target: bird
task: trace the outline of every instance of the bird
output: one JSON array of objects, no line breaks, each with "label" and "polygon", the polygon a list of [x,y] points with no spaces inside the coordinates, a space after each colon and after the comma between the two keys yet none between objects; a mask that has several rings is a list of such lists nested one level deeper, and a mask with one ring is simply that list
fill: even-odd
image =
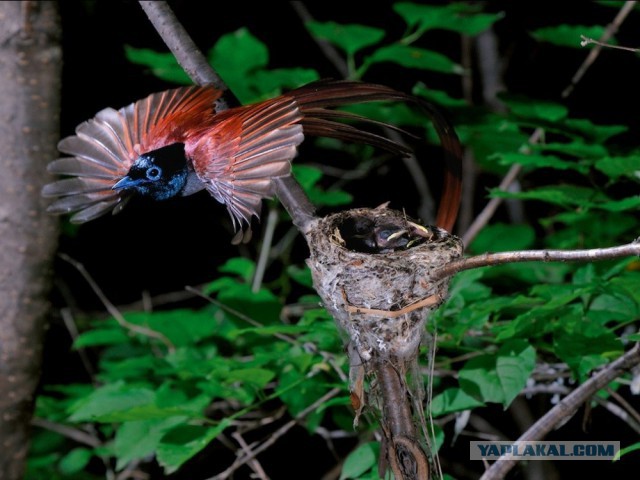
[{"label": "bird", "polygon": [[217,107],[225,92],[210,85],[180,87],[153,94],[120,109],[106,108],[75,128],[75,134],[62,139],[58,145],[59,151],[68,156],[49,162],[48,172],[67,177],[45,185],[41,195],[54,199],[47,209],[52,214],[72,214],[71,223],[85,223],[109,212],[118,213],[134,194],[161,201],[205,190],[219,202],[226,206],[236,233],[232,243],[246,242],[251,237],[251,218],[259,218],[262,200],[274,196],[274,179],[291,175],[291,160],[296,157],[299,145],[309,136],[320,136],[367,144],[405,156],[412,153],[408,147],[384,136],[358,127],[354,122],[372,126],[400,129],[385,123],[334,108],[352,104],[377,101],[403,101],[421,105],[431,117],[445,152],[445,177],[438,219],[451,229],[460,202],[461,148],[452,125],[432,104],[413,96],[379,84],[344,80],[318,80],[268,100],[222,110]]}]

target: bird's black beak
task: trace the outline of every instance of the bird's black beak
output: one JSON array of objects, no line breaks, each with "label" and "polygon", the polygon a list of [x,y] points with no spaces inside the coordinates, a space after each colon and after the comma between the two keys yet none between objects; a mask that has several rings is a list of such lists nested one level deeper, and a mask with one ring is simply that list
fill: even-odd
[{"label": "bird's black beak", "polygon": [[128,176],[125,176],[115,184],[112,187],[113,190],[117,190],[130,189],[135,187],[146,181],[143,179],[134,179]]}]

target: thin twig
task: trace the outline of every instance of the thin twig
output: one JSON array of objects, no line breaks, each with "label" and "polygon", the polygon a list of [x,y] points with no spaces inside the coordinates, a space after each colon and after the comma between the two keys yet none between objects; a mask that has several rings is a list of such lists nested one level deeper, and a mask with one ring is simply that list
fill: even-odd
[{"label": "thin twig", "polygon": [[[562,98],[566,98],[570,95],[577,84],[595,61],[601,52],[603,47],[597,44],[594,49],[590,51],[586,58],[572,78],[570,83],[562,93]],[[626,1],[612,22],[607,27],[599,39],[599,42],[606,43],[617,31],[626,18],[635,7],[636,1]]]},{"label": "thin twig", "polygon": [[[250,466],[250,467],[255,473],[257,477],[262,480],[268,480],[268,477],[265,472],[259,461],[255,457],[246,463]],[[241,451],[247,455],[251,453],[251,448],[246,442],[242,436],[239,432],[235,432],[231,435],[238,443],[241,448]]]},{"label": "thin twig", "polygon": [[162,333],[146,327],[129,322],[124,317],[115,305],[109,300],[95,281],[86,269],[83,264],[63,253],[59,253],[60,258],[71,264],[80,273],[102,303],[107,311],[116,321],[122,327],[132,332],[161,341],[167,348],[169,352],[175,352],[175,347],[171,341]]},{"label": "thin twig", "polygon": [[[636,365],[640,364],[640,343],[636,343],[632,349],[616,360],[605,367],[584,383],[577,388],[549,411],[518,439],[518,441],[531,441],[540,440],[546,436],[562,419],[572,415],[578,408],[598,391],[603,388],[615,379]],[[510,459],[502,455],[483,475],[480,480],[496,480],[503,479],[508,472],[517,464],[517,460]]]},{"label": "thin twig", "polygon": [[337,395],[342,391],[338,388],[334,388],[318,399],[299,413],[291,420],[270,435],[268,439],[259,446],[248,453],[238,458],[224,471],[206,480],[223,480],[228,478],[240,467],[270,447],[293,427],[302,419],[312,412],[321,405]]},{"label": "thin twig", "polygon": [[616,391],[610,388],[605,389],[609,395],[619,403],[622,408],[626,411],[631,418],[635,421],[636,425],[640,425],[640,413],[625,399]]},{"label": "thin twig", "polygon": [[[79,331],[76,324],[70,309],[68,308],[62,308],[60,311],[61,316],[69,334],[73,342],[79,337]],[[95,370],[84,349],[78,349],[77,352],[86,371],[90,377],[93,383],[95,383]]]},{"label": "thin twig", "polygon": [[35,417],[31,420],[31,425],[57,433],[76,442],[93,448],[97,448],[102,446],[100,439],[93,435],[77,428],[72,427],[58,423],[43,418]]},{"label": "thin twig", "polygon": [[537,261],[588,262],[599,261],[640,255],[640,240],[628,244],[607,248],[603,248],[579,250],[537,250],[490,253],[454,260],[434,273],[431,279],[434,282],[453,275],[462,271],[487,266],[493,266],[510,263]]},{"label": "thin twig", "polygon": [[626,410],[617,404],[606,400],[603,398],[594,395],[593,400],[608,411],[610,413],[621,420],[638,435],[640,432],[640,423]]},{"label": "thin twig", "polygon": [[590,44],[594,44],[601,47],[622,50],[631,52],[636,53],[640,52],[640,49],[631,47],[621,46],[606,43],[581,35],[581,40],[580,45],[584,47]]},{"label": "thin twig", "polygon": [[[210,66],[206,58],[198,48],[182,25],[177,20],[166,1],[156,1],[140,0],[139,3],[165,43],[189,77],[198,85],[212,84],[217,89],[225,91],[224,97],[232,97],[234,105],[239,103],[229,90],[222,78]],[[228,104],[222,108],[228,108]]]},{"label": "thin twig", "polygon": [[347,312],[358,314],[363,314],[387,318],[396,318],[409,313],[418,309],[436,305],[442,301],[442,298],[436,294],[424,298],[402,308],[397,310],[387,310],[373,309],[351,305],[347,305],[345,308]]},{"label": "thin twig", "polygon": [[[349,72],[346,62],[332,44],[326,40],[318,37],[312,36],[313,39],[324,55],[339,73],[341,78],[348,78]],[[314,21],[314,19],[302,1],[289,1],[290,4],[293,9],[300,18],[303,24]]]},{"label": "thin twig", "polygon": [[262,243],[252,283],[251,289],[252,293],[257,293],[261,287],[268,261],[270,256],[269,253],[272,247],[275,229],[278,222],[278,210],[274,207],[270,207],[265,224],[265,231],[263,236]]}]

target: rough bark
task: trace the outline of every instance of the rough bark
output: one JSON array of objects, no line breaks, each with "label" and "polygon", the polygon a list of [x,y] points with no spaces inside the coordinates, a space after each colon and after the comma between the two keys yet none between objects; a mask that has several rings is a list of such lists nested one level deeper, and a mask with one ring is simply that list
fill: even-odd
[{"label": "rough bark", "polygon": [[51,259],[56,245],[57,233],[56,220],[46,214],[39,190],[49,180],[45,164],[56,156],[55,146],[58,137],[61,54],[59,43],[60,29],[56,2],[18,2],[0,2],[0,143],[2,147],[0,183],[0,392],[0,474],[3,479],[18,479],[23,477],[29,442],[30,422],[33,411],[34,397],[39,378]]}]

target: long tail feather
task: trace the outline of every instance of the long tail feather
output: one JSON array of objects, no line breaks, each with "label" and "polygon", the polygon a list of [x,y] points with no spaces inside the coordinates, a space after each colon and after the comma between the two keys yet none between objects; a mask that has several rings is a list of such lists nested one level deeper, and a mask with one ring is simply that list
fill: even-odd
[{"label": "long tail feather", "polygon": [[451,123],[435,106],[426,101],[382,85],[349,81],[321,80],[292,91],[286,94],[294,98],[304,116],[301,122],[305,134],[366,143],[406,156],[410,151],[403,145],[390,139],[336,120],[356,120],[363,124],[400,130],[395,126],[349,113],[328,109],[338,106],[377,101],[401,101],[418,105],[428,114],[438,135],[444,154],[443,162],[444,166],[443,187],[436,219],[436,225],[449,231],[453,229],[461,201],[462,183],[462,147]]}]

